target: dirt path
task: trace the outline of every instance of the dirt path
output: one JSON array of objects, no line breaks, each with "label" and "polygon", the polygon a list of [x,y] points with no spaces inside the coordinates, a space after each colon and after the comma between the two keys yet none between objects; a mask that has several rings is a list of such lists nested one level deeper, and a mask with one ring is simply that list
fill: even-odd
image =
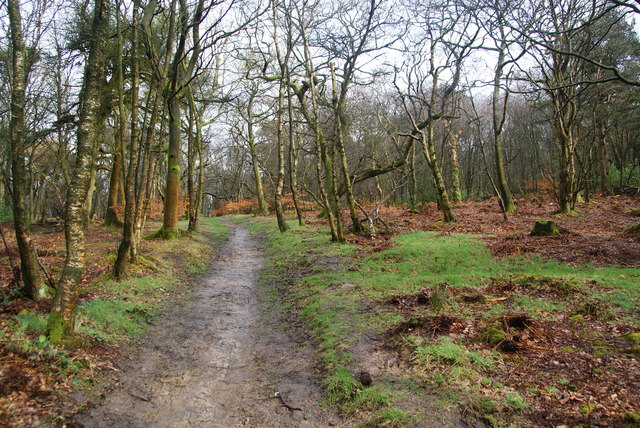
[{"label": "dirt path", "polygon": [[242,426],[287,427],[343,425],[341,421],[319,405],[322,398],[312,379],[313,370],[305,351],[278,327],[276,319],[264,310],[264,292],[257,284],[260,271],[264,265],[264,258],[258,244],[245,229],[230,224],[230,240],[193,298],[169,311],[157,324],[125,364],[118,384],[101,405],[89,409],[75,419],[78,426],[95,427],[185,427],[189,426],[224,427]]}]

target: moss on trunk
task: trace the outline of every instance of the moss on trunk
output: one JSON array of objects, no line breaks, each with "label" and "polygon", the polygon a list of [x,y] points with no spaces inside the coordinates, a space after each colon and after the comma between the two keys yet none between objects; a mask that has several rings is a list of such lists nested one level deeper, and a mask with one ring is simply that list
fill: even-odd
[{"label": "moss on trunk", "polygon": [[561,230],[553,220],[546,220],[544,221],[536,221],[533,229],[529,235],[532,236],[550,236],[560,234]]}]

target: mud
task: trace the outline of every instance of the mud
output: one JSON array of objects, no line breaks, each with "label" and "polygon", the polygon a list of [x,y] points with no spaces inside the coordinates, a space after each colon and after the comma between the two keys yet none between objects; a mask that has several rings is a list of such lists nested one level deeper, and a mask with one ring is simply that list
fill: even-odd
[{"label": "mud", "polygon": [[74,421],[78,426],[95,427],[184,427],[188,426],[225,427],[241,426],[264,427],[304,427],[344,425],[343,421],[321,406],[322,394],[315,382],[311,355],[284,331],[277,315],[278,299],[267,299],[267,286],[258,285],[259,274],[264,265],[264,257],[257,241],[244,229],[230,225],[230,239],[194,296],[170,310],[132,352],[130,359],[123,364],[119,382],[102,403],[80,414]]}]

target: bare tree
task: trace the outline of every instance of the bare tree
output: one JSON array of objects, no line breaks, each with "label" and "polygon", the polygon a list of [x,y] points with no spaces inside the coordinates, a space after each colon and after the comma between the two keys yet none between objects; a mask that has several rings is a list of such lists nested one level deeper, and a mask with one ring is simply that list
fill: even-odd
[{"label": "bare tree", "polygon": [[491,99],[492,107],[492,115],[493,141],[495,156],[495,183],[501,208],[505,214],[515,211],[516,208],[506,174],[504,150],[503,145],[504,126],[507,119],[507,112],[509,97],[508,79],[515,64],[525,54],[526,48],[518,37],[520,32],[525,32],[526,28],[520,27],[518,33],[507,25],[520,4],[515,1],[511,0],[476,0],[465,5],[474,16],[477,23],[491,39],[491,45],[486,45],[484,48],[497,54],[496,62],[493,79],[493,91]]},{"label": "bare tree", "polygon": [[456,222],[436,151],[435,138],[435,130],[436,124],[447,118],[447,105],[459,85],[464,62],[475,49],[479,30],[473,28],[471,16],[458,4],[433,1],[425,4],[408,3],[412,15],[410,19],[417,28],[407,47],[407,58],[405,65],[404,81],[400,82],[397,71],[394,82],[412,127],[411,136],[422,145],[424,157],[431,169],[438,195],[438,204],[443,213],[445,222]]}]

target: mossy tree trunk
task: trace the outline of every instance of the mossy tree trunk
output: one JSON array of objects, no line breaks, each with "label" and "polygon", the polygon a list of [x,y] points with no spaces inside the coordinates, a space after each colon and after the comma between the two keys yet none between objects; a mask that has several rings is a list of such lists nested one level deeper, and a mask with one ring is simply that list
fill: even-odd
[{"label": "mossy tree trunk", "polygon": [[336,220],[337,242],[343,243],[345,241],[342,210],[339,194],[336,168],[336,154],[335,139],[331,139],[326,146],[325,167],[326,169],[329,204]]},{"label": "mossy tree trunk", "polygon": [[432,120],[427,127],[425,136],[425,131],[421,131],[421,136],[420,140],[423,148],[423,154],[432,172],[437,193],[439,209],[443,212],[443,220],[448,223],[456,221],[456,218],[452,210],[445,184],[436,155],[435,145],[433,132],[434,124]]},{"label": "mossy tree trunk", "polygon": [[[203,190],[204,178],[204,172],[202,142],[201,118],[193,93],[192,88],[189,88],[189,100],[190,112],[189,117],[188,160],[188,197],[189,217],[188,232],[193,232],[197,230],[199,221]],[[197,178],[195,172],[196,158],[198,159]]]},{"label": "mossy tree trunk", "polygon": [[163,222],[160,236],[164,239],[174,239],[178,237],[179,233],[178,228],[179,212],[178,212],[180,193],[180,139],[181,113],[180,100],[176,95],[168,101],[169,123],[169,142],[167,154],[167,174],[166,178]]},{"label": "mossy tree trunk", "polygon": [[557,150],[559,167],[558,172],[558,182],[556,190],[560,213],[568,213],[575,209],[577,190],[575,152],[577,144],[578,119],[577,95],[579,88],[574,84],[582,79],[582,61],[573,56],[563,55],[558,51],[570,51],[576,45],[570,34],[561,33],[557,36],[554,36],[551,44],[554,48],[547,51],[550,59],[542,70],[544,79],[545,91],[549,96],[553,110],[552,138]]},{"label": "mossy tree trunk", "polygon": [[261,173],[260,170],[258,154],[255,141],[254,122],[255,117],[253,107],[255,99],[257,95],[257,86],[253,86],[249,92],[249,97],[246,109],[247,135],[247,143],[249,148],[254,179],[256,190],[256,194],[258,202],[258,214],[265,215],[269,213],[268,205],[265,197]]},{"label": "mossy tree trunk", "polygon": [[597,115],[595,123],[598,148],[598,159],[600,174],[600,190],[603,195],[611,195],[610,172],[609,163],[607,151],[608,129],[607,119]]},{"label": "mossy tree trunk", "polygon": [[194,181],[195,159],[197,151],[196,146],[196,137],[194,133],[195,129],[195,103],[192,102],[192,94],[188,93],[189,100],[187,120],[187,169],[186,173],[187,185],[187,209],[188,227],[187,231],[190,232],[197,230],[197,218],[194,212],[195,204],[195,185]]},{"label": "mossy tree trunk", "polygon": [[[574,157],[575,145],[575,141],[573,135],[571,113],[573,109],[570,105],[574,103],[568,100],[568,104],[564,107],[560,107],[558,112],[561,117],[556,117],[553,128],[553,137],[559,152],[559,170],[558,193],[559,212],[564,213],[570,213],[575,207],[575,161]],[[556,102],[565,103],[556,98]]]},{"label": "mossy tree trunk", "polygon": [[[202,196],[202,187],[204,183],[204,176],[202,161],[202,139],[200,115],[194,97],[193,88],[190,84],[186,89],[188,91],[190,111],[189,123],[189,127],[192,131],[195,130],[195,135],[190,135],[188,151],[189,189],[188,196],[189,218],[188,231],[193,232],[197,230],[198,226]],[[193,69],[201,51],[200,39],[200,25],[204,11],[204,1],[201,0],[196,7],[193,21],[190,26],[191,28],[193,45],[188,72],[189,76],[193,76]],[[200,160],[197,183],[194,187],[194,175],[195,159],[197,155]]]},{"label": "mossy tree trunk", "polygon": [[[273,17],[274,41],[274,45],[280,73],[278,81],[278,99],[276,116],[277,124],[277,158],[278,160],[276,185],[274,198],[277,221],[279,229],[282,233],[289,229],[284,216],[282,201],[285,173],[285,152],[284,129],[284,104],[288,79],[288,62],[291,51],[291,47],[290,43],[286,43],[286,50],[284,56],[281,54],[278,37],[278,6],[275,0],[271,1]],[[290,34],[287,34],[288,41],[290,41]]]},{"label": "mossy tree trunk", "polygon": [[201,135],[200,125],[198,123],[198,136],[197,153],[199,162],[198,169],[198,181],[196,193],[195,197],[194,216],[193,229],[191,230],[196,230],[202,206],[204,190],[205,174],[205,168],[203,152],[203,147]]},{"label": "mossy tree trunk", "polygon": [[[138,176],[138,160],[139,138],[138,113],[139,79],[138,41],[138,24],[139,0],[135,0],[133,7],[131,42],[131,110],[130,119],[131,123],[130,132],[129,160],[125,183],[125,207],[122,239],[118,249],[113,271],[116,278],[121,278],[126,274],[127,260],[132,246],[135,245],[134,240],[135,213],[139,202],[135,196],[135,186]],[[120,27],[119,10],[117,16],[118,27]],[[118,10],[121,5],[118,1]]]},{"label": "mossy tree trunk", "polygon": [[500,25],[501,41],[498,51],[498,61],[494,75],[494,85],[492,97],[492,118],[495,159],[496,177],[497,175],[496,186],[500,194],[501,208],[505,214],[515,211],[516,209],[507,179],[506,170],[504,161],[503,134],[504,125],[506,117],[508,102],[508,91],[502,99],[501,95],[500,87],[505,65],[505,54],[506,46],[504,30],[504,26]]},{"label": "mossy tree trunk", "polygon": [[[142,174],[137,199],[143,202],[137,205],[134,221],[135,225],[134,242],[131,253],[131,261],[135,262],[137,255],[137,244],[141,239],[146,217],[150,204],[150,200],[156,166],[159,161],[153,153],[152,148],[156,142],[156,127],[159,116],[163,113],[168,104],[163,102],[169,94],[164,92],[167,85],[169,73],[171,69],[171,56],[174,50],[176,18],[175,4],[177,0],[172,0],[170,7],[170,13],[168,21],[168,27],[164,49],[164,56],[160,57],[156,46],[151,22],[158,6],[157,0],[152,0],[143,6],[143,12],[140,22],[142,29],[140,36],[152,69],[153,83],[149,92],[149,103],[153,100],[143,141],[144,147],[142,165]],[[166,121],[162,121],[160,134],[163,135]]]},{"label": "mossy tree trunk", "polygon": [[[429,43],[417,47],[417,53],[413,58],[413,64],[409,66],[406,79],[409,84],[402,88],[398,85],[398,81],[394,79],[394,85],[401,98],[403,108],[413,128],[410,136],[421,143],[425,159],[431,170],[437,193],[437,201],[439,209],[443,212],[444,222],[455,222],[456,218],[453,212],[436,153],[434,134],[434,126],[440,121],[447,118],[447,106],[451,104],[451,99],[456,96],[459,83],[461,78],[463,61],[473,52],[474,38],[467,39],[464,44],[460,44],[446,40],[452,35],[450,28],[435,26],[432,33],[426,33],[425,38]],[[450,51],[443,57],[439,55],[441,44],[448,47],[443,51]],[[441,88],[441,81],[443,74],[451,76]],[[414,70],[421,70],[424,68],[427,72],[414,74]],[[434,39],[428,36],[434,34],[439,34]],[[425,88],[429,88],[429,94],[424,94]]]},{"label": "mossy tree trunk", "polygon": [[[437,193],[437,200],[439,209],[443,212],[444,221],[448,223],[457,221],[452,210],[445,184],[440,168],[436,153],[434,133],[435,124],[437,120],[430,110],[425,126],[421,127],[417,126],[415,131],[419,131],[421,145],[422,145],[424,157],[432,172],[433,178]],[[430,106],[436,106],[438,99],[438,73],[432,68],[432,86],[430,100]],[[452,88],[449,92],[451,94]]]},{"label": "mossy tree trunk", "polygon": [[56,342],[73,332],[79,288],[85,269],[85,241],[83,225],[83,204],[88,192],[92,172],[95,168],[94,154],[99,141],[100,92],[106,75],[106,44],[110,5],[107,0],[95,0],[93,21],[89,52],[84,74],[80,100],[75,163],[70,185],[67,194],[65,212],[65,231],[66,253],[65,263],[61,277],[58,283],[51,313],[48,320],[48,330],[51,341]]},{"label": "mossy tree trunk", "polygon": [[330,66],[332,81],[332,92],[333,94],[332,105],[334,112],[334,134],[335,146],[339,155],[341,164],[342,178],[345,188],[350,215],[352,222],[352,232],[359,233],[363,232],[363,228],[357,213],[351,178],[349,173],[348,162],[344,146],[347,123],[345,109],[346,104],[347,88],[346,82],[343,81],[339,93],[335,69],[335,64],[332,62]]},{"label": "mossy tree trunk", "polygon": [[452,187],[452,202],[459,202],[462,200],[460,170],[458,162],[458,154],[457,145],[461,134],[463,130],[461,129],[453,132],[451,121],[447,119],[445,122],[445,126],[450,146],[450,152]]},{"label": "mossy tree trunk", "polygon": [[116,135],[115,142],[115,146],[113,156],[113,160],[110,175],[107,202],[107,209],[105,214],[104,225],[108,227],[115,226],[119,228],[122,224],[116,212],[119,178],[122,160],[120,145],[121,139]]},{"label": "mossy tree trunk", "polygon": [[293,109],[292,91],[290,87],[287,87],[287,102],[289,131],[289,154],[288,158],[289,174],[289,180],[293,203],[299,225],[304,225],[304,221],[299,202],[299,197],[297,177],[298,171],[298,155],[299,151],[298,134],[295,129]]},{"label": "mossy tree trunk", "polygon": [[[315,138],[316,160],[315,164],[320,196],[330,229],[331,241],[336,242],[344,242],[341,219],[338,215],[338,203],[335,192],[332,157],[323,131],[319,121],[319,100],[317,80],[307,37],[305,16],[303,12],[299,17],[300,21],[298,26],[303,44],[305,73],[307,80],[306,84],[301,87],[293,83],[289,83],[299,101],[301,114],[311,129]],[[310,110],[306,96],[308,91],[311,104]]]},{"label": "mossy tree trunk", "polygon": [[418,213],[417,204],[417,193],[418,193],[416,172],[415,157],[415,142],[411,137],[411,149],[409,167],[409,176],[410,180],[409,185],[409,198],[410,204],[409,213]]},{"label": "mossy tree trunk", "polygon": [[[180,179],[181,129],[181,97],[180,93],[184,70],[184,58],[186,46],[186,41],[189,28],[189,17],[186,2],[180,0],[179,27],[179,37],[177,47],[175,51],[169,73],[169,86],[165,91],[165,99],[167,103],[169,118],[168,122],[169,130],[169,141],[167,153],[167,173],[166,178],[163,223],[158,235],[164,239],[174,239],[179,236],[178,223],[179,219]],[[173,10],[171,16],[175,16]]]},{"label": "mossy tree trunk", "polygon": [[[117,94],[118,107],[117,112],[114,116],[117,126],[114,131],[115,139],[114,157],[110,180],[107,207],[104,224],[107,226],[114,226],[121,227],[123,224],[117,216],[116,208],[119,188],[122,187],[123,193],[123,197],[125,192],[125,188],[126,174],[122,169],[122,163],[125,158],[125,149],[124,145],[126,116],[124,102],[124,73],[122,45],[123,45],[121,25],[118,12],[117,27],[117,50],[116,54]],[[120,2],[117,2],[117,9],[120,9]],[[124,198],[121,200],[124,204]]]},{"label": "mossy tree trunk", "polygon": [[284,128],[284,97],[285,87],[283,81],[280,84],[278,99],[278,108],[277,119],[278,123],[277,128],[277,141],[278,147],[277,152],[278,164],[276,185],[274,198],[275,200],[275,207],[278,226],[281,232],[285,232],[289,229],[285,219],[282,201],[284,185],[285,171],[285,144],[283,132]]},{"label": "mossy tree trunk", "polygon": [[25,142],[25,95],[27,80],[27,50],[23,39],[19,0],[8,0],[7,5],[10,24],[10,34],[12,49],[11,65],[12,69],[11,92],[10,144],[11,152],[12,192],[12,203],[15,234],[21,262],[21,269],[22,279],[26,293],[30,298],[36,300],[45,297],[49,294],[49,289],[45,286],[40,274],[37,259],[37,255],[28,228],[28,213],[25,205],[27,184],[27,170],[25,162],[26,151]]}]

